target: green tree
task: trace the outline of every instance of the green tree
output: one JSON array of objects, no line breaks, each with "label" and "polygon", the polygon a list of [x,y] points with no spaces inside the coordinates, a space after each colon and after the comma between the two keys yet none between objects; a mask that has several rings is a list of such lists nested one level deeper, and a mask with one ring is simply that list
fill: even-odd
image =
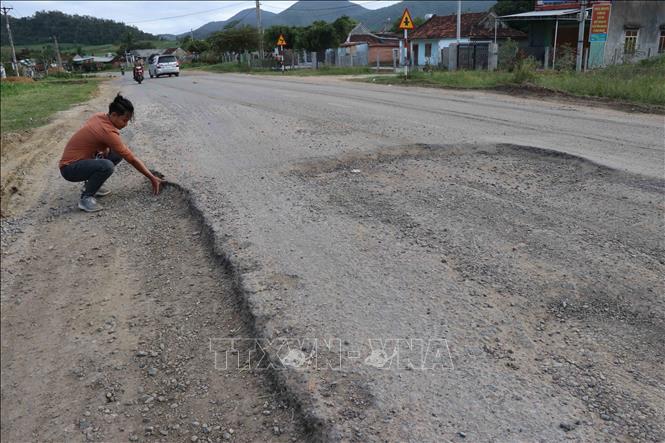
[{"label": "green tree", "polygon": [[499,45],[498,56],[498,65],[499,69],[506,70],[512,72],[517,62],[517,56],[519,47],[517,42],[513,40],[509,38],[503,42]]},{"label": "green tree", "polygon": [[208,39],[211,48],[218,53],[231,52],[239,52],[256,50],[258,47],[258,36],[255,28],[248,26],[244,26],[213,33]]},{"label": "green tree", "polygon": [[46,45],[44,46],[43,46],[40,55],[39,53],[39,58],[46,64],[48,64],[52,62],[56,58],[56,54],[54,49],[52,45]]},{"label": "green tree", "polygon": [[336,43],[335,47],[346,41],[346,39],[349,33],[358,23],[357,21],[345,15],[343,15],[334,21],[331,26],[335,29]]},{"label": "green tree", "polygon": [[137,41],[132,49],[155,49],[156,45],[151,41],[148,41],[144,40],[142,41]]},{"label": "green tree", "polygon": [[192,38],[188,33],[183,39],[178,41],[178,46],[182,47],[184,49],[186,45],[188,45],[191,40],[192,42]]},{"label": "green tree", "polygon": [[240,20],[236,20],[238,19],[231,21],[226,24],[225,25],[223,28],[225,30],[231,29],[236,27],[240,22]]},{"label": "green tree", "polygon": [[283,35],[286,41],[285,49],[291,49],[296,48],[299,40],[299,36],[302,32],[304,28],[296,27],[292,27],[284,25],[276,25],[268,28],[264,31],[264,42],[266,48],[274,48],[279,37],[279,35]]},{"label": "green tree", "polygon": [[128,51],[136,49],[136,43],[133,32],[129,30],[122,34],[122,36],[120,41],[120,45],[118,50],[118,54],[123,54]]},{"label": "green tree", "polygon": [[190,52],[200,54],[210,49],[210,44],[205,40],[190,39],[189,39],[180,46],[185,50]]},{"label": "green tree", "polygon": [[531,11],[534,9],[534,4],[533,0],[498,0],[489,10],[500,16],[514,14]]},{"label": "green tree", "polygon": [[307,27],[301,35],[297,45],[308,51],[315,51],[320,52],[326,49],[336,46],[336,37],[335,30],[332,25],[324,21],[315,21],[311,26]]}]

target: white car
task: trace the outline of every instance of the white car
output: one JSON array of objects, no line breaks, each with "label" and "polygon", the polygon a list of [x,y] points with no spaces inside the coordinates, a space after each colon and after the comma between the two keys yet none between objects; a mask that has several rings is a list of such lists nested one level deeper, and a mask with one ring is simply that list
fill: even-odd
[{"label": "white car", "polygon": [[150,59],[149,68],[149,74],[150,78],[158,77],[162,75],[168,75],[169,77],[173,75],[179,76],[179,63],[174,55],[155,55]]}]

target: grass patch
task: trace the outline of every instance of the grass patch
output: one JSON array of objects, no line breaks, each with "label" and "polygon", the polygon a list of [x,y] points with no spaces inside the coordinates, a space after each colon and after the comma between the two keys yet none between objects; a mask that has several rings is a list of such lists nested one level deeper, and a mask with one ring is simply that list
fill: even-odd
[{"label": "grass patch", "polygon": [[68,108],[74,105],[88,100],[99,84],[99,80],[91,79],[59,79],[37,81],[29,83],[14,83],[6,81],[0,82],[0,110],[1,114],[0,127],[1,132],[21,130],[40,126],[46,124],[50,116],[57,112]]},{"label": "grass patch", "polygon": [[[283,75],[298,76],[315,76],[338,75],[361,75],[374,73],[376,71],[369,67],[333,67],[323,66],[318,69],[299,69],[287,70]],[[273,71],[274,74],[282,75],[281,71]]]},{"label": "grass patch", "polygon": [[665,106],[665,56],[642,61],[636,64],[616,65],[581,73],[565,71],[561,72],[551,71],[537,71],[526,65],[517,67],[514,72],[497,71],[493,72],[483,71],[436,71],[428,73],[416,71],[411,73],[408,80],[404,80],[403,76],[395,75],[371,77],[367,80],[375,83],[430,86],[473,89],[494,88],[505,86],[518,87],[523,84],[530,84],[576,96],[590,96],[650,105]]},{"label": "grass patch", "polygon": [[641,103],[659,105],[665,105],[665,55],[657,58],[646,60],[634,65],[616,65],[583,73],[567,72],[555,73],[545,72],[538,75],[533,83],[539,86],[580,96],[595,96]]},{"label": "grass patch", "polygon": [[181,66],[181,68],[202,70],[207,72],[228,73],[245,73],[268,72],[269,68],[252,68],[244,63],[240,64],[236,62],[224,62],[226,63],[210,64],[190,64]]},{"label": "grass patch", "polygon": [[511,73],[503,72],[475,71],[434,71],[429,73],[416,71],[409,74],[408,80],[405,80],[403,75],[391,76],[378,76],[369,78],[371,82],[387,84],[396,84],[394,83],[446,87],[470,89],[487,88],[491,88],[504,85],[510,83],[513,76]]}]

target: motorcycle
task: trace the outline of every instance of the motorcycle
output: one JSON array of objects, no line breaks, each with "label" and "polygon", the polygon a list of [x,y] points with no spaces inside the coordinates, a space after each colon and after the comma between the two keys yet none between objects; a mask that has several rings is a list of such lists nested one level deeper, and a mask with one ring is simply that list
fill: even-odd
[{"label": "motorcycle", "polygon": [[142,66],[135,66],[133,72],[133,77],[135,81],[140,85],[144,78],[144,71]]}]

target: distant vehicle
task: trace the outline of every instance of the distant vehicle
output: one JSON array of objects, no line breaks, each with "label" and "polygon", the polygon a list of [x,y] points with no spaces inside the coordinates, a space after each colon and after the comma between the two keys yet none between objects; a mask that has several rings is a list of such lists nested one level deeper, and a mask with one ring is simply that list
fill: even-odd
[{"label": "distant vehicle", "polygon": [[133,69],[133,76],[134,80],[140,84],[141,84],[144,78],[144,70],[142,65],[136,65]]},{"label": "distant vehicle", "polygon": [[149,72],[150,78],[158,77],[162,75],[168,75],[169,77],[173,75],[179,76],[179,63],[174,55],[156,55],[149,60]]}]

